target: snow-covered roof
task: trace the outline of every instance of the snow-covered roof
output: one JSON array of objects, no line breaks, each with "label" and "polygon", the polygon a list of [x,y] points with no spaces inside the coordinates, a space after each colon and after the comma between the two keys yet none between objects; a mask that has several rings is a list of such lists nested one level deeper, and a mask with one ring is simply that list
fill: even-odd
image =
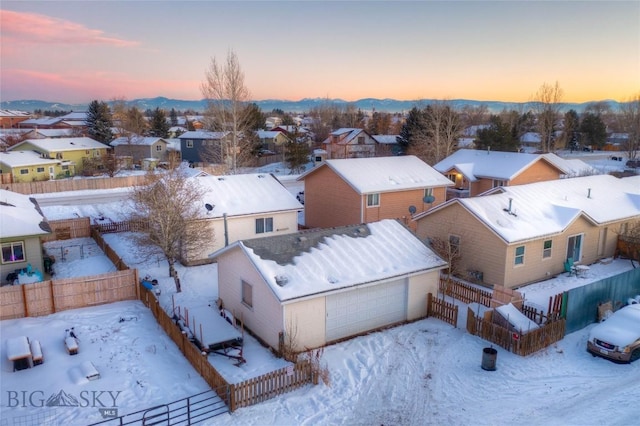
[{"label": "snow-covered roof", "polygon": [[488,124],[483,124],[485,125],[473,125],[468,127],[464,129],[463,134],[464,136],[473,138],[477,136],[478,131],[481,130],[486,129],[492,127]]},{"label": "snow-covered roof", "polygon": [[132,145],[151,146],[157,142],[160,141],[167,143],[165,139],[157,137],[149,137],[135,136],[131,138],[125,137],[121,137],[117,138],[110,142],[110,146],[128,145]]},{"label": "snow-covered roof", "polygon": [[283,134],[283,132],[279,131],[274,131],[258,130],[257,133],[256,131],[257,135],[260,139],[271,139],[276,138],[279,134]]},{"label": "snow-covered roof", "polygon": [[73,129],[66,128],[62,129],[34,129],[30,131],[46,138],[51,138],[70,137],[73,133]]},{"label": "snow-covered roof", "polygon": [[535,132],[525,132],[520,138],[520,142],[525,143],[532,143],[539,144],[541,141],[541,136],[539,133]]},{"label": "snow-covered roof", "polygon": [[561,233],[581,215],[593,223],[602,225],[611,222],[640,217],[640,187],[635,180],[620,179],[610,175],[595,175],[555,180],[500,188],[500,193],[463,199],[453,199],[416,216],[416,220],[455,203],[459,203],[503,239],[506,243],[514,243]]},{"label": "snow-covered roof", "polygon": [[395,220],[384,220],[374,223],[308,231],[291,234],[235,242],[232,246],[218,251],[219,254],[234,246],[243,249],[281,302],[317,294],[331,292],[350,287],[433,269],[445,268],[447,263],[433,252],[405,227]]},{"label": "snow-covered roof", "polygon": [[[322,142],[325,144],[331,144],[332,142],[336,142],[339,144],[348,144],[352,141],[362,133],[367,134],[363,129],[357,128],[340,128],[330,133],[330,135]],[[335,137],[338,137],[338,140],[336,141]]]},{"label": "snow-covered roof", "polygon": [[63,121],[86,121],[88,113],[85,111],[81,111],[83,112],[71,112],[67,114],[60,117]]},{"label": "snow-covered roof", "polygon": [[543,158],[559,169],[561,173],[568,174],[569,170],[565,170],[566,161],[554,154],[536,154],[513,152],[507,152],[484,150],[460,149],[433,166],[433,168],[442,173],[445,173],[455,169],[461,173],[470,181],[475,181],[481,178],[493,178],[497,179],[510,180],[514,178],[535,162]]},{"label": "snow-covered roof", "polygon": [[24,151],[10,150],[5,152],[0,152],[0,162],[1,162],[13,168],[15,167],[26,166],[50,165],[62,163],[62,161],[54,159],[44,158],[39,154],[33,151]]},{"label": "snow-covered roof", "polygon": [[301,175],[297,180],[303,180],[308,175],[323,167],[329,167],[360,194],[388,192],[440,186],[452,186],[452,182],[423,161],[414,156],[390,156],[388,157],[356,158],[352,159],[331,159]]},{"label": "snow-covered roof", "polygon": [[0,238],[8,238],[49,234],[51,229],[39,209],[36,201],[28,196],[2,189],[0,189]]},{"label": "snow-covered roof", "polygon": [[221,139],[229,133],[227,132],[216,132],[201,130],[195,131],[188,131],[182,134],[177,138],[182,139],[201,139],[205,140],[212,139]]},{"label": "snow-covered roof", "polygon": [[0,109],[0,117],[30,117],[31,113],[23,111],[16,110]]},{"label": "snow-covered roof", "polygon": [[400,135],[372,135],[373,139],[377,142],[381,144],[397,144],[397,137]]},{"label": "snow-covered roof", "polygon": [[10,150],[13,150],[27,143],[48,152],[53,151],[73,151],[85,149],[101,149],[108,148],[108,146],[100,142],[88,137],[73,137],[71,138],[54,138],[32,139],[28,139],[13,146]]},{"label": "snow-covered roof", "polygon": [[[264,173],[257,174],[246,174],[215,176],[201,176],[196,178],[198,183],[204,187],[207,192],[202,202],[212,205],[213,209],[207,216],[212,217],[222,217],[225,213],[229,216],[256,214],[271,212],[295,210],[302,210],[303,206],[273,175]],[[203,204],[203,214],[206,212]]]}]

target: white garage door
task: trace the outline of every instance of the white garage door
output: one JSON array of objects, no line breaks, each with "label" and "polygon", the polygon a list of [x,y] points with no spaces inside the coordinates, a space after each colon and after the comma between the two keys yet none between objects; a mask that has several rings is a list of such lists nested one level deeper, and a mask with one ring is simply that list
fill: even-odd
[{"label": "white garage door", "polygon": [[406,279],[405,279],[331,295],[326,298],[326,340],[331,341],[346,337],[390,324],[406,320],[407,292]]}]

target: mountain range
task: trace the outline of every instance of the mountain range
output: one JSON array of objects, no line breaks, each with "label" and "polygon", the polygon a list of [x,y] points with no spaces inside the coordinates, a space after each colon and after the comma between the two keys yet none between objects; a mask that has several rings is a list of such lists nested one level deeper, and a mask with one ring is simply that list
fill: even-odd
[{"label": "mountain range", "polygon": [[[319,106],[330,104],[341,106],[352,104],[358,109],[365,111],[373,111],[393,113],[407,112],[415,106],[424,106],[433,102],[442,102],[442,100],[430,99],[406,100],[366,98],[355,101],[347,101],[340,99],[314,98],[305,98],[297,101],[272,99],[251,101],[259,106],[262,111],[267,114],[275,109],[281,110],[288,113],[306,113]],[[178,111],[192,110],[198,112],[204,112],[206,105],[206,100],[187,100],[171,99],[164,97],[157,97],[153,98],[144,98],[125,101],[128,106],[136,106],[142,110],[159,108],[167,110],[174,109]],[[17,110],[31,112],[36,110],[49,111],[59,110],[64,111],[85,111],[89,104],[71,104],[38,100],[15,100],[13,101],[0,101],[0,109]],[[461,108],[465,106],[476,107],[485,104],[491,113],[497,113],[505,109],[510,110],[525,111],[531,109],[536,102],[523,102],[483,101],[460,99],[446,100],[455,108]],[[572,109],[579,113],[583,112],[588,105],[597,102],[606,102],[610,107],[612,111],[618,111],[621,104],[614,100],[606,100],[580,103],[559,103],[560,111],[565,112]]]}]

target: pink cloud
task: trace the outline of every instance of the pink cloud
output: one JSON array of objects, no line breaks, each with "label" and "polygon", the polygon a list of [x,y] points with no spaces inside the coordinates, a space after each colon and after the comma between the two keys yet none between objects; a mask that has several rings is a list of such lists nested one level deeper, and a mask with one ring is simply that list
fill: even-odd
[{"label": "pink cloud", "polygon": [[39,44],[86,44],[91,45],[100,44],[121,47],[129,47],[138,45],[138,42],[105,36],[102,30],[90,29],[81,24],[38,14],[3,10],[0,14],[3,38],[16,43]]}]

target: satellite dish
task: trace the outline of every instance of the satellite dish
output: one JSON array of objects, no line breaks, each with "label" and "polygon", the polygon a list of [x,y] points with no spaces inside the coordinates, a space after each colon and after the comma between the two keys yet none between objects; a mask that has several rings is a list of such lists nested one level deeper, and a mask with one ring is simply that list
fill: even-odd
[{"label": "satellite dish", "polygon": [[207,204],[206,202],[205,207],[209,212],[213,210],[214,207],[215,206],[208,203]]},{"label": "satellite dish", "polygon": [[412,213],[412,215],[416,213],[417,209],[415,206],[411,205],[410,207],[409,205],[409,211],[411,215]]},{"label": "satellite dish", "polygon": [[435,201],[435,197],[431,195],[423,197],[423,201],[424,203],[428,203],[430,204],[434,202]]}]

